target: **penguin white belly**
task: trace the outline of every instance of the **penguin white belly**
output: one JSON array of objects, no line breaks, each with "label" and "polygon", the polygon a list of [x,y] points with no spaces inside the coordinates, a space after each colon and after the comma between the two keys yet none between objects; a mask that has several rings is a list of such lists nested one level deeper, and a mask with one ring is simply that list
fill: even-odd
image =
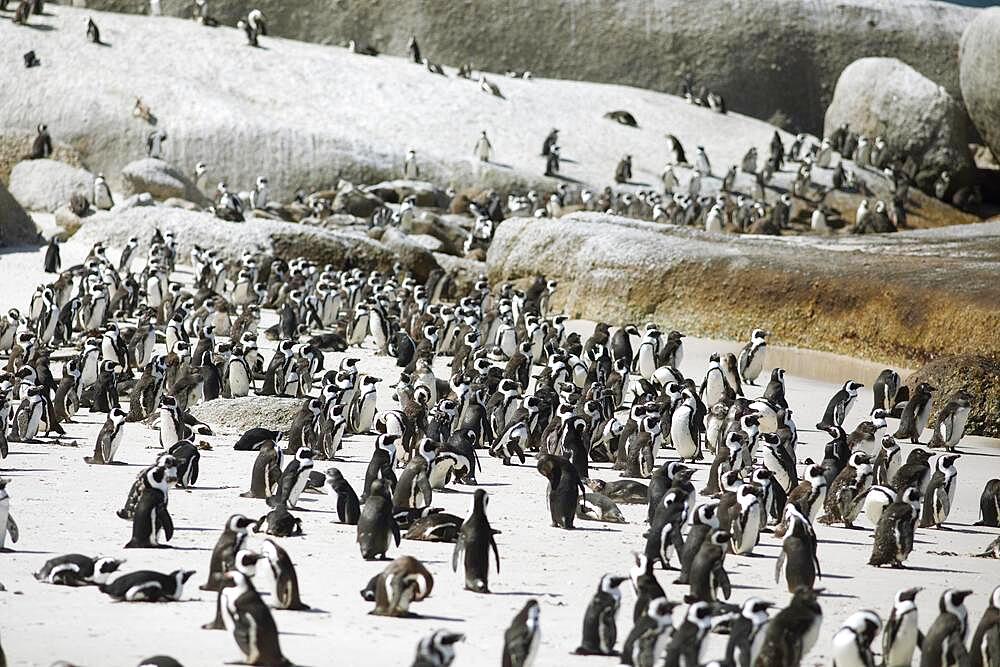
[{"label": "penguin white belly", "polygon": [[724,396],[725,386],[723,378],[720,370],[709,373],[706,384],[705,403],[708,408],[712,407],[722,400]]},{"label": "penguin white belly", "polygon": [[125,600],[130,602],[148,600],[154,595],[160,591],[162,587],[158,582],[147,582],[131,587],[125,594]]},{"label": "penguin white belly", "polygon": [[500,331],[497,343],[506,357],[509,358],[514,355],[517,350],[516,330],[512,327],[508,327]]},{"label": "penguin white belly", "polygon": [[886,507],[890,504],[895,501],[895,493],[890,489],[886,487],[877,486],[870,489],[867,494],[864,503],[863,510],[868,520],[873,526],[877,526],[880,518]]},{"label": "penguin white belly", "polygon": [[754,503],[741,513],[738,519],[741,522],[742,528],[739,541],[733,543],[733,551],[737,554],[751,554],[758,541],[761,520],[760,503]]},{"label": "penguin white belly", "polygon": [[171,447],[181,439],[177,430],[172,414],[166,411],[161,411],[159,420],[160,436],[160,441],[161,447],[165,449]]},{"label": "penguin white belly", "polygon": [[357,418],[354,425],[354,430],[358,433],[368,433],[371,429],[375,413],[375,395],[367,395],[362,401],[361,406],[357,413]]},{"label": "penguin white belly", "polygon": [[760,417],[758,427],[758,431],[766,433],[772,433],[776,432],[778,427],[777,418],[777,414],[771,405],[762,401],[756,401],[751,404],[751,409],[758,413]]},{"label": "penguin white belly", "polygon": [[657,367],[655,356],[652,343],[645,343],[640,346],[638,354],[638,369],[640,374],[645,380],[649,381],[652,377]]},{"label": "penguin white belly", "polygon": [[0,499],[0,550],[4,550],[8,531],[9,505],[9,498]]},{"label": "penguin white belly", "polygon": [[121,444],[124,434],[124,428],[119,428],[117,433],[112,437],[108,456],[106,458],[106,462],[110,462],[114,460],[115,455]]},{"label": "penguin white belly", "polygon": [[288,504],[290,507],[294,507],[302,492],[303,492],[309,477],[309,470],[301,470],[296,478],[296,480],[289,493],[288,500]]},{"label": "penguin white belly", "polygon": [[961,408],[956,411],[952,421],[950,430],[946,431],[945,445],[950,448],[957,446],[963,435],[966,427],[967,422],[971,412],[971,408]]},{"label": "penguin white belly", "polygon": [[242,364],[234,363],[230,365],[229,379],[230,393],[232,397],[245,397],[249,395],[250,380],[247,373],[247,368]]},{"label": "penguin white belly", "polygon": [[886,656],[884,656],[884,667],[910,667],[918,638],[918,627],[916,614],[911,612],[904,615],[902,620],[897,629],[895,639]]},{"label": "penguin white belly", "polygon": [[763,370],[766,353],[766,347],[761,346],[755,349],[752,349],[748,356],[746,364],[746,369],[744,373],[744,378],[754,382]]},{"label": "penguin white belly", "polygon": [[34,439],[38,432],[40,427],[44,405],[42,401],[38,401],[31,409],[31,411],[22,439],[26,441]]},{"label": "penguin white belly", "polygon": [[800,655],[805,656],[815,646],[819,633],[822,620],[822,616],[815,619],[810,626],[802,636],[802,650]]},{"label": "penguin white belly", "polygon": [[841,630],[834,637],[832,643],[833,663],[839,667],[867,667],[865,662],[860,654],[855,634],[848,630]]},{"label": "penguin white belly", "polygon": [[692,437],[690,426],[691,409],[686,406],[676,409],[672,417],[670,432],[672,442],[677,451],[679,457],[683,459],[693,459],[697,453],[698,449],[698,445]]},{"label": "penguin white belly", "polygon": [[366,314],[359,316],[355,321],[350,340],[348,341],[350,345],[355,345],[360,346],[363,342],[368,332],[370,320],[370,316]]},{"label": "penguin white belly", "polygon": [[384,353],[387,348],[388,339],[387,332],[380,314],[376,311],[371,313],[369,317],[369,330],[379,351]]},{"label": "penguin white belly", "polygon": [[927,425],[930,417],[931,409],[931,401],[928,401],[915,415],[915,419],[916,433],[919,439]]}]

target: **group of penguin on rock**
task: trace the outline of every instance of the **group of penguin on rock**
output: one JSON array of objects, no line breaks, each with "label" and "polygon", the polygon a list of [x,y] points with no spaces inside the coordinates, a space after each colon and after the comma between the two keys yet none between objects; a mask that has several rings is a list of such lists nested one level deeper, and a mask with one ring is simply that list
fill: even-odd
[{"label": "group of penguin on rock", "polygon": [[[339,522],[356,526],[360,558],[388,560],[403,538],[453,544],[451,566],[464,572],[465,589],[486,595],[501,563],[484,488],[475,488],[471,512],[465,519],[433,507],[433,492],[457,485],[477,486],[481,456],[497,458],[505,475],[533,465],[544,479],[552,527],[571,530],[576,520],[624,521],[617,504],[647,505],[645,544],[636,544],[628,575],[603,575],[584,613],[578,655],[618,655],[625,665],[701,666],[708,633],[727,634],[726,653],[707,664],[730,667],[798,666],[814,645],[823,615],[815,582],[822,577],[815,521],[851,527],[862,512],[875,527],[870,565],[904,567],[918,529],[941,528],[956,498],[958,446],[975,397],[960,391],[939,410],[930,449],[914,448],[903,461],[899,441],[917,442],[933,411],[934,387],[921,383],[911,394],[891,369],[876,378],[871,416],[848,434],[843,427],[863,385],[851,379],[832,398],[818,427],[831,436],[818,463],[797,453],[798,432],[785,392],[785,372],[777,367],[757,399],[743,393],[764,374],[769,333],[757,329],[739,354],[713,354],[701,383],[680,374],[684,334],[650,325],[615,328],[600,322],[585,340],[550,305],[558,284],[537,277],[525,290],[480,280],[464,295],[442,270],[420,283],[398,265],[383,273],[251,252],[229,261],[220,249],[190,248],[191,282],[174,270],[181,259],[175,235],[157,231],[145,242],[133,237],[114,262],[99,242],[82,263],[62,270],[58,246],[50,245],[45,268],[57,277],[36,290],[24,314],[12,309],[0,322],[0,351],[9,359],[0,380],[1,454],[8,455],[8,441],[35,443],[56,434],[83,409],[107,415],[87,465],[114,465],[128,422],[157,427],[162,451],[126,491],[118,516],[132,523],[126,549],[168,548],[174,531],[169,505],[170,489],[196,487],[203,437],[212,431],[190,412],[200,402],[249,396],[286,396],[302,400],[288,431],[252,428],[236,441],[235,450],[254,452],[246,497],[262,500],[259,519],[236,513],[224,521],[202,590],[216,593],[215,617],[203,627],[232,635],[246,665],[287,665],[271,609],[306,610],[292,558],[277,540],[308,531],[297,511],[302,494],[332,488]],[[963,601],[972,591],[948,589],[941,597],[939,616],[921,632],[912,588],[898,592],[886,621],[869,609],[848,616],[834,638],[833,657],[839,667],[874,666],[873,643],[880,630],[885,667],[909,666],[917,648],[922,667],[1000,667],[1000,588],[996,589],[973,636]],[[192,570],[121,572],[122,559],[68,554],[47,560],[35,576],[43,584],[96,587],[114,601],[169,602],[181,599]],[[434,575],[419,559],[400,554],[360,590],[376,615],[402,617],[434,591]],[[782,609],[756,597],[734,601],[726,560],[751,554],[767,532],[782,541],[774,579],[784,578],[791,598]],[[376,410],[379,378],[361,373],[356,357],[345,356],[335,370],[324,367],[324,351],[344,352],[364,344],[396,360],[401,376],[392,389],[398,408]],[[503,666],[534,665],[540,644],[540,606],[533,598],[512,620],[504,635]],[[336,467],[316,471],[316,461],[338,461],[351,434],[377,434],[360,493]],[[450,666],[463,634],[440,629],[419,641],[413,666]],[[0,481],[0,549],[19,538],[5,479]],[[981,525],[999,526],[1000,480],[990,480],[981,497]],[[630,632],[617,632],[621,588],[627,581],[636,593]],[[686,594],[669,599],[655,572],[673,568]],[[49,356],[66,347],[75,351],[56,380]],[[264,565],[270,572],[270,607],[255,584]],[[450,377],[439,378],[431,365],[438,354],[450,357]],[[691,482],[695,464],[710,466],[707,483],[699,490]],[[277,342],[270,359],[257,346],[261,337]],[[277,325],[261,327],[262,310],[277,312]],[[155,656],[141,665],[178,665],[171,657]],[[900,421],[893,435],[886,422],[892,417]],[[597,469],[619,478],[598,480]]]}]

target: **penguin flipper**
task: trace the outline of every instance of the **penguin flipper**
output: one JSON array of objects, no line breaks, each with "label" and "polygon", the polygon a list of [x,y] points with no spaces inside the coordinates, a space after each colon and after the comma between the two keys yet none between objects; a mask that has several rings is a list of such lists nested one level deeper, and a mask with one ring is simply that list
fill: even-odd
[{"label": "penguin flipper", "polygon": [[727,600],[730,598],[732,590],[730,579],[721,562],[716,566],[716,577],[723,594],[723,598]]},{"label": "penguin flipper", "polygon": [[464,549],[464,536],[460,534],[456,540],[452,556],[452,565],[453,571],[457,571],[458,562],[461,554]]},{"label": "penguin flipper", "polygon": [[11,538],[12,543],[17,543],[19,538],[19,530],[17,525],[12,515],[8,513],[6,525],[6,529]]},{"label": "penguin flipper", "polygon": [[389,517],[391,530],[394,538],[395,544],[397,547],[400,545],[401,539],[400,528],[394,517],[391,516]]},{"label": "penguin flipper", "polygon": [[782,569],[786,555],[784,549],[782,549],[779,554],[775,564],[774,579],[776,585],[780,580],[781,569]]},{"label": "penguin flipper", "polygon": [[494,534],[500,531],[490,531],[490,541],[494,554],[496,562],[496,568],[498,574],[500,571],[500,558],[497,545],[494,538]]}]

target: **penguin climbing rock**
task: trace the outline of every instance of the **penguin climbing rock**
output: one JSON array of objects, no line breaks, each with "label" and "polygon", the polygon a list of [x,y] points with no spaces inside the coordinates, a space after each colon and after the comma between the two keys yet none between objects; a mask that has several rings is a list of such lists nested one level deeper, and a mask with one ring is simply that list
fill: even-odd
[{"label": "penguin climbing rock", "polygon": [[620,606],[621,598],[620,585],[629,578],[605,573],[601,579],[597,589],[586,610],[584,617],[581,644],[574,652],[579,655],[617,655],[614,648],[617,638],[616,617]]},{"label": "penguin climbing rock", "polygon": [[489,552],[492,547],[498,574],[500,559],[494,536],[498,532],[491,528],[486,512],[488,496],[484,489],[476,489],[474,496],[474,504],[472,512],[463,524],[453,550],[452,561],[453,570],[457,572],[459,557],[464,553],[465,588],[474,592],[489,593],[488,579],[489,567]]}]

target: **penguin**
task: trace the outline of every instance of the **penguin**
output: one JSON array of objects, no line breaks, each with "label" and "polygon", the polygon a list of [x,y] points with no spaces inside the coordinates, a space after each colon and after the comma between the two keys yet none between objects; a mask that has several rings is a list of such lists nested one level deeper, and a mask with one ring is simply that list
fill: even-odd
[{"label": "penguin", "polygon": [[936,389],[926,382],[922,382],[916,388],[913,394],[902,410],[899,426],[894,436],[898,440],[907,439],[914,444],[920,444],[919,439],[929,420],[933,401],[933,393]]},{"label": "penguin", "polygon": [[111,210],[114,205],[114,200],[110,189],[103,174],[99,173],[94,181],[93,203],[95,208],[99,210]]},{"label": "penguin", "polygon": [[489,565],[489,552],[491,547],[495,558],[497,571],[499,573],[500,558],[494,535],[499,532],[491,528],[486,512],[488,496],[485,490],[477,489],[474,494],[474,503],[472,513],[463,523],[453,551],[452,560],[453,571],[457,571],[459,558],[464,551],[465,585],[466,590],[482,593],[489,593],[488,581]]},{"label": "penguin", "polygon": [[759,540],[760,530],[766,521],[758,495],[758,488],[752,484],[744,484],[737,490],[737,499],[739,506],[739,513],[732,518],[730,525],[732,536],[731,546],[733,553],[738,555],[751,554]]},{"label": "penguin", "polygon": [[822,620],[822,610],[817,601],[818,593],[810,588],[800,587],[794,592],[791,600],[787,606],[776,614],[768,624],[761,651],[755,663],[755,667],[796,667],[815,645]]},{"label": "penguin", "polygon": [[873,540],[872,554],[869,560],[869,565],[876,566],[889,565],[894,568],[901,568],[912,550],[914,541],[914,532],[919,516],[920,500],[919,491],[914,488],[906,488],[899,495],[898,499],[883,510],[876,528]]},{"label": "penguin", "polygon": [[698,411],[697,399],[693,396],[687,396],[674,410],[671,418],[670,437],[680,459],[693,462],[702,458],[701,445],[701,426]]},{"label": "penguin", "polygon": [[692,562],[690,572],[690,592],[684,599],[689,602],[699,601],[713,603],[719,600],[719,591],[723,600],[731,596],[731,584],[727,573],[724,567],[724,557],[733,537],[729,532],[722,530],[714,530],[702,543]]},{"label": "penguin", "polygon": [[362,556],[365,560],[373,560],[377,558],[385,560],[385,555],[389,547],[390,535],[398,548],[400,541],[400,530],[393,516],[391,501],[387,496],[383,481],[378,479],[372,481],[370,491],[361,512],[357,527],[357,541],[360,547]]},{"label": "penguin", "polygon": [[957,487],[957,479],[958,471],[954,464],[961,455],[955,454],[945,454],[938,457],[935,462],[934,471],[924,493],[922,513],[919,528],[935,527],[940,529],[947,518],[953,506]]},{"label": "penguin", "polygon": [[926,633],[921,648],[920,667],[956,667],[971,663],[965,644],[969,629],[968,612],[964,605],[964,600],[973,592],[968,590],[947,589],[941,596],[939,602],[939,614]]},{"label": "penguin", "polygon": [[670,556],[671,550],[681,552],[683,546],[680,529],[687,517],[688,508],[686,495],[680,490],[675,488],[666,492],[656,504],[655,509],[649,520],[649,529],[645,535],[646,539],[645,556],[651,564],[659,562],[665,570],[670,567]]},{"label": "penguin", "polygon": [[612,656],[617,654],[614,648],[617,638],[616,617],[620,606],[621,598],[620,585],[629,578],[605,573],[601,578],[598,587],[587,608],[584,616],[581,645],[573,652],[578,655],[597,655]]},{"label": "penguin", "polygon": [[988,605],[975,631],[969,648],[970,662],[970,667],[997,667],[1000,663],[1000,586],[992,591]]},{"label": "penguin", "polygon": [[770,619],[767,610],[772,607],[773,603],[754,597],[749,597],[741,604],[739,615],[731,621],[725,656],[725,661],[734,667],[750,667],[756,663],[756,659],[762,647],[767,625]]},{"label": "penguin", "polygon": [[672,634],[662,654],[662,663],[653,663],[669,667],[681,667],[700,664],[705,640],[713,622],[712,616],[714,605],[701,601],[689,605],[683,621]]},{"label": "penguin", "polygon": [[86,34],[89,41],[94,44],[103,45],[98,27],[91,17],[87,17],[87,25]]},{"label": "penguin", "polygon": [[978,525],[994,527],[1000,527],[1000,479],[994,478],[987,482],[981,495],[980,502],[980,520],[973,525]]},{"label": "penguin", "polygon": [[512,620],[504,634],[504,646],[502,656],[502,667],[532,667],[536,659],[541,639],[540,626],[540,608],[536,599],[529,599]]},{"label": "penguin", "polygon": [[899,467],[896,473],[892,478],[890,485],[898,494],[907,488],[914,488],[922,495],[931,478],[931,468],[928,462],[931,457],[931,453],[924,449],[916,448],[911,451],[907,458],[907,462]]},{"label": "penguin", "polygon": [[92,464],[115,464],[114,457],[124,437],[124,426],[128,414],[120,408],[113,408],[107,418],[98,435],[93,456],[84,458],[85,462]]},{"label": "penguin", "polygon": [[356,434],[367,434],[371,432],[376,412],[377,391],[375,386],[382,379],[372,376],[365,376],[361,381],[361,386],[351,407],[350,420],[352,432]]},{"label": "penguin", "polygon": [[580,493],[585,494],[586,490],[576,469],[570,461],[564,457],[549,454],[545,454],[539,457],[537,469],[548,481],[548,503],[553,527],[560,527],[566,529],[573,529],[573,524]]},{"label": "penguin", "polygon": [[436,630],[421,640],[418,644],[415,659],[410,667],[450,667],[456,657],[455,644],[465,639],[465,635],[445,630]]},{"label": "penguin", "polygon": [[842,427],[845,420],[857,398],[858,392],[864,385],[849,379],[838,392],[836,392],[829,402],[819,427],[830,425],[834,425]]},{"label": "penguin", "polygon": [[873,470],[870,464],[868,455],[860,451],[856,451],[849,456],[848,464],[837,476],[830,485],[825,505],[826,515],[820,518],[821,522],[830,524],[842,521],[847,528],[853,528],[853,522],[861,511],[868,490],[872,484],[873,478]]},{"label": "penguin", "polygon": [[766,356],[768,332],[760,329],[755,329],[752,333],[750,342],[743,347],[738,358],[738,365],[739,377],[748,384],[755,385],[758,377],[763,370]]},{"label": "penguin", "polygon": [[107,557],[90,557],[80,554],[68,554],[48,559],[34,576],[37,581],[50,584],[77,587],[92,585],[101,585],[107,582],[108,578],[118,570],[124,560]]},{"label": "penguin", "polygon": [[350,484],[337,468],[329,468],[327,472],[329,484],[337,496],[337,514],[340,522],[349,525],[357,525],[360,518],[361,510],[358,496]]},{"label": "penguin", "polygon": [[938,415],[933,435],[929,444],[930,448],[943,448],[952,453],[963,437],[968,420],[972,410],[972,396],[964,390],[959,390],[948,402]]},{"label": "penguin", "polygon": [[890,487],[875,484],[871,487],[867,493],[864,503],[864,512],[866,517],[873,526],[877,526],[882,514],[887,507],[897,500],[897,493]]},{"label": "penguin", "polygon": [[781,551],[775,565],[775,583],[779,582],[783,565],[788,591],[794,593],[801,588],[812,589],[816,578],[822,576],[817,556],[817,540],[812,524],[790,503],[785,509],[785,522],[787,527],[784,534]]},{"label": "penguin", "polygon": [[299,588],[297,576],[291,559],[286,551],[270,539],[265,539],[261,547],[261,553],[267,558],[273,577],[274,584],[273,597],[276,602],[275,607],[279,609],[294,610],[307,610],[311,608],[302,602],[299,595]]},{"label": "penguin", "polygon": [[397,479],[393,469],[396,458],[396,442],[400,436],[396,434],[385,433],[376,437],[374,450],[366,472],[365,481],[361,498],[362,502],[368,497],[373,482],[380,477],[385,485],[384,490],[391,495],[392,489],[396,484]]},{"label": "penguin", "polygon": [[234,445],[234,450],[239,451],[255,451],[259,450],[265,445],[275,446],[275,444],[282,436],[281,431],[275,431],[263,428],[255,427],[244,432]]},{"label": "penguin", "polygon": [[214,546],[210,562],[210,569],[207,581],[199,589],[209,591],[218,591],[223,586],[225,573],[234,567],[236,555],[244,546],[250,527],[255,522],[241,514],[233,514],[227,520],[222,532]]},{"label": "penguin", "polygon": [[107,583],[99,586],[100,591],[115,600],[129,602],[167,602],[179,600],[183,593],[184,584],[192,577],[195,571],[178,569],[168,574],[147,570],[137,571],[122,575]]},{"label": "penguin", "polygon": [[896,407],[896,398],[901,385],[900,375],[895,371],[891,369],[884,369],[876,379],[873,385],[873,389],[874,401],[873,410],[880,409],[892,414]]},{"label": "penguin", "polygon": [[19,536],[19,530],[17,524],[10,512],[10,497],[6,488],[11,479],[0,477],[0,554],[11,551],[5,545],[8,534],[12,543],[17,543]]},{"label": "penguin", "polygon": [[295,454],[295,458],[288,463],[281,475],[277,491],[266,500],[270,507],[274,507],[283,502],[291,509],[296,509],[296,504],[308,481],[313,468],[313,451],[302,446]]},{"label": "penguin", "polygon": [[876,663],[871,647],[871,643],[882,628],[881,618],[872,610],[861,610],[848,617],[834,636],[832,642],[833,663],[835,667],[875,667]]},{"label": "penguin", "polygon": [[259,443],[257,456],[252,468],[250,490],[241,494],[242,497],[268,499],[277,491],[282,471],[283,453],[274,440],[268,439]]},{"label": "penguin", "polygon": [[624,641],[621,653],[621,664],[637,667],[652,667],[664,652],[674,631],[672,611],[678,605],[662,596],[650,601],[648,609],[634,624],[633,628]]},{"label": "penguin", "polygon": [[52,236],[49,241],[44,258],[44,271],[47,273],[58,274],[61,267],[61,261],[60,250],[56,236]]},{"label": "penguin", "polygon": [[875,483],[882,485],[889,485],[902,464],[900,453],[900,446],[891,435],[883,436],[881,445],[873,463],[873,467],[875,472]]},{"label": "penguin", "polygon": [[260,597],[244,574],[236,570],[226,572],[225,579],[232,584],[223,590],[222,599],[226,629],[232,632],[237,644],[244,656],[244,663],[250,665],[263,665],[279,667],[291,667],[292,663],[283,656],[280,648],[277,628],[270,610]]},{"label": "penguin", "polygon": [[173,522],[167,508],[168,472],[166,468],[157,465],[145,474],[146,485],[140,496],[133,515],[133,530],[131,539],[124,548],[164,548],[168,545],[161,544],[161,540],[168,541],[173,537]]},{"label": "penguin", "polygon": [[422,509],[431,505],[433,491],[430,483],[429,472],[435,456],[436,443],[425,437],[418,445],[416,453],[407,464],[400,475],[392,493],[393,508],[403,508]]},{"label": "penguin", "polygon": [[463,521],[460,517],[440,511],[439,508],[429,508],[421,511],[422,516],[412,520],[406,533],[403,537],[410,540],[453,543],[457,543]]},{"label": "penguin", "polygon": [[383,616],[402,617],[415,617],[409,610],[409,604],[425,599],[432,592],[434,584],[433,576],[421,562],[410,556],[403,556],[393,561],[379,574],[372,578],[361,592],[363,597],[367,600],[375,602],[375,607],[371,614]]},{"label": "penguin", "polygon": [[918,617],[918,609],[915,603],[915,598],[922,588],[916,587],[898,591],[895,595],[892,610],[883,630],[882,645],[883,667],[911,667],[914,650],[923,643],[923,635],[919,628]]}]

